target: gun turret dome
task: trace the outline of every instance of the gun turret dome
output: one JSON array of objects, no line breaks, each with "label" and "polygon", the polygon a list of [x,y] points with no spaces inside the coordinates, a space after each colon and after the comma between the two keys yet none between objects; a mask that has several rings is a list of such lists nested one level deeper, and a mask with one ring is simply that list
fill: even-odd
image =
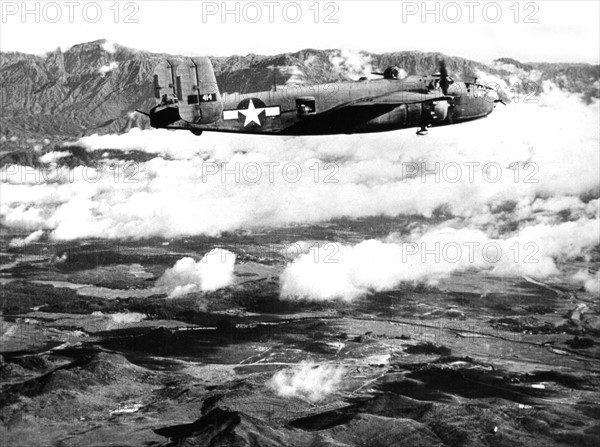
[{"label": "gun turret dome", "polygon": [[396,66],[390,66],[385,69],[383,75],[385,80],[386,79],[398,79],[399,75],[399,68]]}]

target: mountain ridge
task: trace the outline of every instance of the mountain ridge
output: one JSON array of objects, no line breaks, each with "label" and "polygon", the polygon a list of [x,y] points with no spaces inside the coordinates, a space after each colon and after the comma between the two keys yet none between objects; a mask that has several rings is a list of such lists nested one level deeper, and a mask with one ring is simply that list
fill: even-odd
[{"label": "mountain ridge", "polygon": [[[126,132],[133,127],[148,128],[148,118],[134,112],[136,109],[147,110],[154,105],[152,86],[152,72],[157,63],[172,55],[132,49],[102,39],[75,45],[64,51],[58,48],[43,55],[37,55],[15,52],[0,53],[1,105],[0,134],[5,140],[11,136],[40,138],[44,136],[70,138],[97,133],[101,134]],[[220,91],[229,93],[269,90],[276,79],[277,85],[329,83],[344,81],[370,75],[370,71],[383,71],[386,67],[396,65],[406,74],[429,74],[437,71],[438,58],[443,57],[451,74],[458,79],[470,76],[491,76],[504,82],[508,85],[531,89],[531,82],[540,86],[548,80],[569,93],[579,94],[587,103],[599,97],[600,66],[583,63],[527,63],[508,58],[501,58],[487,64],[456,56],[448,56],[438,52],[400,51],[378,54],[364,51],[356,52],[335,49],[323,50],[309,48],[270,56],[255,54],[211,57]]]}]

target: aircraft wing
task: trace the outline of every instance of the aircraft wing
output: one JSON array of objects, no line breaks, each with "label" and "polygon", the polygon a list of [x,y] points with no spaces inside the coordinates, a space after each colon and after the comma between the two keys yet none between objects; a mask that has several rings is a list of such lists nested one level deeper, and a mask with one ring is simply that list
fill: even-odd
[{"label": "aircraft wing", "polygon": [[453,96],[446,96],[438,94],[437,92],[433,93],[420,93],[405,91],[398,91],[383,95],[367,98],[363,98],[355,102],[349,103],[349,105],[364,106],[362,105],[384,104],[386,105],[391,104],[397,106],[405,104],[412,104],[446,100],[447,101],[452,100]]},{"label": "aircraft wing", "polygon": [[368,107],[374,110],[380,110],[384,113],[396,107],[407,104],[413,104],[437,101],[448,101],[454,98],[451,96],[446,96],[435,93],[431,94],[419,93],[404,91],[397,91],[385,95],[362,98],[341,104],[331,109],[322,112],[319,116],[325,116],[329,114],[335,114],[344,111],[358,111],[362,108]]},{"label": "aircraft wing", "polygon": [[313,119],[317,121],[325,118],[328,126],[338,125],[350,126],[373,119],[390,111],[397,107],[404,105],[423,103],[438,101],[450,101],[454,97],[442,95],[437,92],[429,93],[428,94],[403,91],[399,91],[383,95],[363,98],[344,103],[322,112],[315,115]]}]

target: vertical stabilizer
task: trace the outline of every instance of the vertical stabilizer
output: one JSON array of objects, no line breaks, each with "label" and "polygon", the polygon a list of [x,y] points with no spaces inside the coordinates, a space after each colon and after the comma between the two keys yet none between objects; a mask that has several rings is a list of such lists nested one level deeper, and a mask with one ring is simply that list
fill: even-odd
[{"label": "vertical stabilizer", "polygon": [[223,108],[211,61],[206,57],[197,57],[185,60],[177,65],[175,82],[177,94],[179,113],[182,119],[188,122],[198,124],[204,124],[216,122],[221,118]]}]

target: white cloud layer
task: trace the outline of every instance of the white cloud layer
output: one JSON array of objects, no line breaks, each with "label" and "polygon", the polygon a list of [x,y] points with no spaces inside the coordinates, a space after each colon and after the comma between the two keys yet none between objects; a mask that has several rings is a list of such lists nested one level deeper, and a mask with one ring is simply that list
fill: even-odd
[{"label": "white cloud layer", "polygon": [[[500,106],[488,119],[431,130],[427,137],[416,137],[413,130],[376,134],[317,137],[267,137],[204,133],[200,138],[186,132],[132,130],[125,135],[91,136],[79,141],[91,151],[138,150],[157,155],[152,160],[133,166],[105,157],[97,169],[89,167],[36,169],[10,165],[0,171],[2,224],[11,229],[36,232],[46,231],[51,239],[179,237],[189,235],[216,235],[227,231],[321,222],[341,217],[411,216],[413,234],[392,235],[387,242],[370,241],[339,249],[345,260],[341,265],[315,266],[302,258],[284,272],[283,295],[328,299],[336,295],[349,300],[369,289],[389,288],[401,281],[432,281],[453,271],[474,267],[502,274],[526,274],[541,278],[557,274],[557,260],[577,254],[598,243],[598,221],[600,170],[598,162],[600,108],[597,100],[588,106],[576,95],[567,94],[548,83],[538,103],[517,102],[507,107]],[[392,266],[383,260],[397,258],[402,243],[429,241],[499,243],[506,255],[514,242],[538,244],[538,264],[500,262],[490,266],[480,259],[471,264],[445,263]],[[204,270],[211,265],[218,271],[230,272],[232,264],[200,265],[189,259],[180,261],[164,280],[172,284],[171,293],[180,294],[213,288]],[[365,62],[345,54],[341,63],[363,67]],[[446,217],[429,221],[415,217],[431,218],[442,213]],[[317,278],[312,285],[306,285],[306,277]],[[365,268],[361,267],[370,258],[377,258]],[[369,265],[378,265],[381,269],[371,272]],[[47,158],[60,159],[60,151]],[[330,283],[318,279],[327,274]],[[529,253],[524,246],[520,255]]]}]

